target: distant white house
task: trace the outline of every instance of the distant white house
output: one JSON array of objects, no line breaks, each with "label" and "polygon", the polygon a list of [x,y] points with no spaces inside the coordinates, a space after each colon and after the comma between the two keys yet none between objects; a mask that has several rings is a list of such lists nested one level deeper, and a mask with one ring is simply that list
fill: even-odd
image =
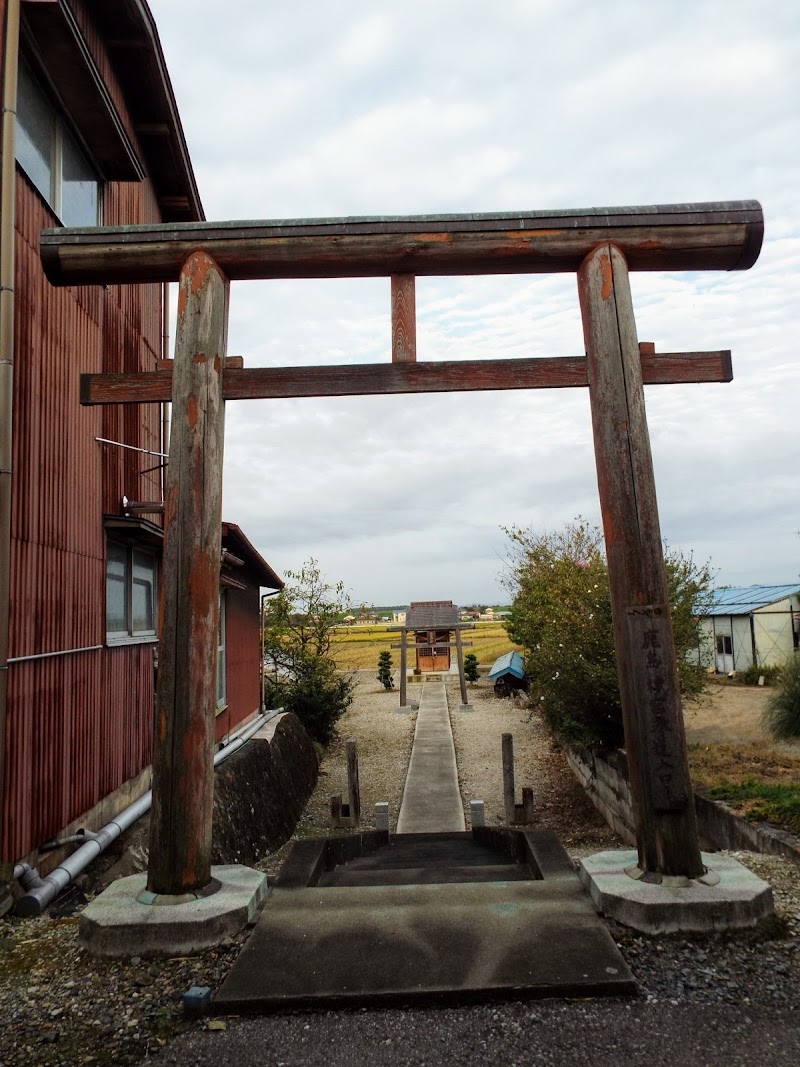
[{"label": "distant white house", "polygon": [[703,608],[700,618],[702,636],[699,651],[699,661],[704,666],[726,674],[753,666],[763,667],[780,665],[794,654],[800,654],[800,583],[783,585],[759,585],[719,589],[713,592],[710,604]]},{"label": "distant white house", "polygon": [[392,614],[392,620],[394,624],[404,625],[406,621],[406,611],[394,611]]}]

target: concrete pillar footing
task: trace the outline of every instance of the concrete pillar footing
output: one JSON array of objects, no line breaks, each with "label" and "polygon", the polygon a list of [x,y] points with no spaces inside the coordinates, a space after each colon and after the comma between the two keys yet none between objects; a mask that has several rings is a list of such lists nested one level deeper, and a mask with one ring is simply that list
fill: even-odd
[{"label": "concrete pillar footing", "polygon": [[599,912],[641,932],[649,934],[704,932],[749,928],[774,915],[773,895],[770,886],[732,857],[716,853],[702,853],[702,861],[708,872],[699,879],[664,877],[659,884],[636,876],[638,856],[635,850],[613,850],[585,857],[580,866],[580,879]]},{"label": "concrete pillar footing", "polygon": [[191,899],[161,907],[137,899],[146,889],[147,873],[140,873],[116,880],[86,907],[79,919],[79,941],[91,954],[103,956],[161,956],[188,955],[219,944],[237,933],[254,919],[267,894],[267,877],[262,872],[240,865],[220,865],[212,868],[212,880],[218,882],[218,890],[211,895],[191,895]]}]

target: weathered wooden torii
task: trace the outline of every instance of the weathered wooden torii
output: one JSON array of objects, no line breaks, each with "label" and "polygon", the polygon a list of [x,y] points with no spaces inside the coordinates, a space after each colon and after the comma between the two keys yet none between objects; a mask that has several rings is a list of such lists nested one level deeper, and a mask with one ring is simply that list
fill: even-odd
[{"label": "weathered wooden torii", "polygon": [[[660,354],[637,340],[628,270],[742,270],[756,262],[764,233],[760,204],[748,201],[579,211],[236,223],[200,223],[44,231],[40,251],[49,280],[59,285],[181,281],[174,367],[155,373],[83,376],[81,400],[85,404],[172,402],[172,426],[165,510],[165,546],[148,890],[177,900],[210,885],[212,774],[224,413],[225,399],[589,386],[600,498],[610,578],[618,669],[641,869],[650,875],[700,876],[702,867],[691,791],[642,383],[731,381],[729,351]],[[243,279],[391,276],[392,281],[393,361],[384,365],[244,369],[225,362],[229,281]],[[576,272],[587,355],[582,357],[416,363],[414,275]]]}]

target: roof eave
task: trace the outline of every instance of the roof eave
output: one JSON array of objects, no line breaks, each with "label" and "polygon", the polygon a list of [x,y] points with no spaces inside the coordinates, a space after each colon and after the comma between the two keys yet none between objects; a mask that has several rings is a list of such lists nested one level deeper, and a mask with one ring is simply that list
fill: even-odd
[{"label": "roof eave", "polygon": [[150,178],[154,185],[163,221],[204,221],[205,217],[171,81],[153,16],[145,0],[87,0],[87,5],[95,22],[101,29],[131,112]]}]

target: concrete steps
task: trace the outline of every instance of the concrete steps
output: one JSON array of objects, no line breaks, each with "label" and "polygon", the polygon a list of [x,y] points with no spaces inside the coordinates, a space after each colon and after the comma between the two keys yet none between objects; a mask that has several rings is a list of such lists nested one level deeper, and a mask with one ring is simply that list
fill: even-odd
[{"label": "concrete steps", "polygon": [[617,948],[580,885],[571,861],[551,832],[482,827],[471,833],[390,835],[375,831],[296,843],[272,887],[259,922],[215,999],[215,1012],[264,1012],[304,1007],[469,1000],[505,996],[589,996],[635,993],[635,983]]},{"label": "concrete steps", "polygon": [[383,869],[351,870],[343,869],[327,873],[319,879],[317,886],[386,886],[497,882],[531,880],[531,871],[519,864],[509,865],[496,864],[458,867],[395,867]]},{"label": "concrete steps", "polygon": [[322,873],[316,882],[317,886],[389,886],[533,880],[534,874],[529,864],[498,853],[497,849],[478,842],[468,833],[427,835],[405,835],[391,839],[389,843],[368,854],[345,861]]}]

